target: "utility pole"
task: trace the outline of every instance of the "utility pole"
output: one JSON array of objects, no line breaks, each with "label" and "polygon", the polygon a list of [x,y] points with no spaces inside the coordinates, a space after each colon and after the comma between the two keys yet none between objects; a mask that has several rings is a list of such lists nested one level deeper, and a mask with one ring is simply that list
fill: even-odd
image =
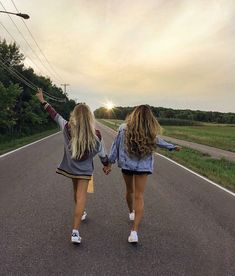
[{"label": "utility pole", "polygon": [[71,85],[69,84],[63,83],[65,84],[62,84],[60,85],[64,87],[64,92],[66,95],[66,90],[67,86]]}]

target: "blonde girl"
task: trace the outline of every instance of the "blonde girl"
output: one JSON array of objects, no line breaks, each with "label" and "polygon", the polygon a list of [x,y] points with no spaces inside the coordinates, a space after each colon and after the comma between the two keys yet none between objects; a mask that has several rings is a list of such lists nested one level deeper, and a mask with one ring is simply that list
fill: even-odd
[{"label": "blonde girl", "polygon": [[81,237],[79,232],[79,228],[82,216],[84,217],[87,215],[84,212],[86,200],[88,183],[92,176],[94,168],[93,163],[93,159],[96,154],[98,154],[103,165],[107,167],[108,160],[101,136],[100,132],[95,129],[95,124],[93,115],[89,108],[86,104],[77,104],[71,114],[68,122],[59,114],[54,109],[51,105],[44,100],[43,92],[40,88],[36,95],[44,108],[48,112],[52,118],[59,126],[62,131],[64,139],[64,155],[62,161],[58,167],[56,172],[67,177],[72,179],[73,185],[75,206],[74,215],[73,228],[71,238],[71,242],[76,243],[81,243]]},{"label": "blonde girl", "polygon": [[[119,127],[118,133],[112,145],[108,163],[113,164],[118,160],[118,165],[122,170],[123,177],[126,185],[126,200],[129,211],[129,219],[134,222],[128,240],[131,243],[138,243],[138,231],[144,208],[144,199],[143,197],[148,175],[152,174],[153,170],[154,156],[153,154],[157,147],[166,148],[170,150],[179,150],[180,148],[172,144],[167,143],[157,135],[160,134],[161,127],[151,111],[150,107],[146,105],[140,105],[134,109],[134,111],[127,117],[126,122]],[[105,173],[109,173],[111,165],[105,169]]]}]

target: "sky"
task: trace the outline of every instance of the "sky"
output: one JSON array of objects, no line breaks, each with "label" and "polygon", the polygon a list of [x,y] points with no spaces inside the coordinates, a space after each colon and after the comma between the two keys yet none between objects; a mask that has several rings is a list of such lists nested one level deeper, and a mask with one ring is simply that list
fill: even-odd
[{"label": "sky", "polygon": [[[20,35],[18,31],[6,15],[0,13],[0,21],[8,30],[20,46],[26,57],[25,62],[28,66],[32,66],[38,73],[50,76],[56,84],[66,83],[70,84],[67,89],[70,98],[87,103],[93,110],[103,105],[108,100],[119,106],[132,106],[140,104],[146,104],[171,108],[231,112],[235,112],[235,0],[122,0],[81,0],[59,1],[13,0],[20,12],[29,14],[31,18],[26,21],[28,27],[53,68],[52,70],[29,35],[20,18],[13,16],[14,21],[28,42],[43,62],[44,67]],[[0,10],[2,10],[1,2],[8,11],[16,11],[11,0],[0,0]],[[12,39],[0,24],[0,37],[12,42]]]}]

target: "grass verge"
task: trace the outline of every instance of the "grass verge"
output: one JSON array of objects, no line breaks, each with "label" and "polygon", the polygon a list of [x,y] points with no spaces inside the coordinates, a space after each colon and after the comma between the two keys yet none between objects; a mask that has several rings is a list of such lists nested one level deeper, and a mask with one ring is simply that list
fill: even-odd
[{"label": "grass verge", "polygon": [[164,132],[162,133],[166,136],[172,137],[188,141],[206,145],[230,151],[235,152],[235,125],[228,126],[230,125],[222,125],[216,124],[218,125],[207,124],[205,123],[200,126],[163,126]]},{"label": "grass verge", "polygon": [[55,128],[48,130],[35,134],[28,136],[18,138],[14,139],[10,139],[10,136],[8,140],[5,139],[0,142],[0,155],[1,155],[9,151],[16,149],[20,147],[28,144],[45,137],[50,135],[59,131],[59,129],[58,128]]},{"label": "grass verge", "polygon": [[112,129],[117,130],[121,123],[125,122],[121,120],[117,120],[101,119],[96,119],[97,121],[111,128]]},{"label": "grass verge", "polygon": [[[202,175],[228,189],[235,192],[235,162],[224,159],[213,159],[210,155],[202,153],[198,151],[185,147],[184,146],[180,152],[170,152],[164,149],[158,152],[194,171]],[[102,119],[98,120],[98,121],[111,128],[117,131],[118,125],[119,127],[120,122],[114,122],[109,120]]]},{"label": "grass verge", "polygon": [[235,162],[223,158],[221,159],[217,159],[211,158],[211,156],[189,148],[183,147],[180,152],[170,152],[164,149],[158,152],[160,153],[194,171],[202,175],[226,188],[235,192]]},{"label": "grass verge", "polygon": [[[183,140],[197,143],[214,147],[221,149],[230,151],[235,153],[235,125],[213,124],[206,123],[202,123],[202,125],[198,126],[162,126],[163,130],[163,135]],[[112,120],[104,119],[100,119],[101,122],[114,129],[115,129],[124,121],[111,119]]]}]

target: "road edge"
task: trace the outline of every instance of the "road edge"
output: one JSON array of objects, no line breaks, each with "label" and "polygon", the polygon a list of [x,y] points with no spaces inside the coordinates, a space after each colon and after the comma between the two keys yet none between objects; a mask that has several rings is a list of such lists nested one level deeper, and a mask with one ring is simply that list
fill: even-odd
[{"label": "road edge", "polygon": [[[171,159],[161,154],[157,153],[154,154],[157,155],[158,155],[177,165],[182,168],[195,175],[211,184],[220,189],[226,192],[235,197],[235,193],[225,188],[211,180],[190,169]],[[100,122],[96,121],[99,123],[97,124],[102,124],[102,126],[103,126],[109,130],[116,134],[118,132],[113,129],[105,125]]]},{"label": "road edge", "polygon": [[25,145],[14,150],[8,152],[1,155],[0,154],[0,159],[6,156],[16,152],[22,149],[37,143],[47,139],[60,133],[62,131],[58,131],[58,132],[51,134],[50,135],[35,141]]}]

